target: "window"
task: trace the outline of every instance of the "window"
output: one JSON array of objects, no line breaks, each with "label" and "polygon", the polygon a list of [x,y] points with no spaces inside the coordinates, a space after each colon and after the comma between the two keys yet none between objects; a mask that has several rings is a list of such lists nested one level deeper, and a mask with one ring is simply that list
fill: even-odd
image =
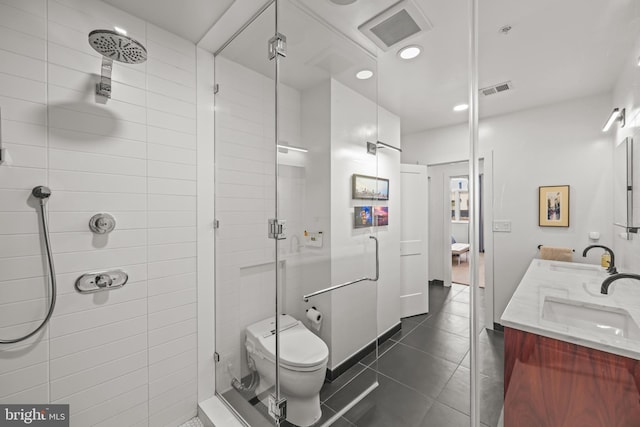
[{"label": "window", "polygon": [[451,219],[454,221],[469,221],[469,201],[468,182],[468,178],[458,177],[460,178],[452,178],[450,182],[450,187],[451,193],[450,197],[451,207]]}]

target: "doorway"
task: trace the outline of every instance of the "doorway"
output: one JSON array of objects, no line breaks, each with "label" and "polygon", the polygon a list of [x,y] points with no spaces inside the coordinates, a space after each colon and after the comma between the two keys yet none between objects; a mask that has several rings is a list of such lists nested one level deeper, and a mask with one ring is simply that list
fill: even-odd
[{"label": "doorway", "polygon": [[[450,266],[452,283],[466,285],[470,285],[469,256],[470,242],[469,229],[469,179],[468,175],[449,177],[449,196],[448,200],[450,207],[451,253],[451,261]],[[484,289],[485,285],[484,251],[483,214],[483,175],[481,172],[480,177],[480,233],[478,262],[479,266],[479,287]]]},{"label": "doorway", "polygon": [[[451,274],[453,263],[457,263],[451,252],[451,188],[450,179],[455,177],[468,176],[468,164],[466,160],[428,165],[429,189],[429,224],[428,228],[429,272],[429,283],[450,287],[453,283]],[[480,213],[482,226],[480,230],[482,244],[480,248],[484,265],[483,275],[485,286],[483,293],[482,313],[483,324],[493,329],[494,321],[493,256],[493,235],[491,229],[491,225],[493,214],[492,206],[493,192],[492,188],[493,176],[493,153],[489,151],[482,156],[480,161],[481,195],[481,204]],[[462,255],[461,266],[465,260],[465,255]]]}]

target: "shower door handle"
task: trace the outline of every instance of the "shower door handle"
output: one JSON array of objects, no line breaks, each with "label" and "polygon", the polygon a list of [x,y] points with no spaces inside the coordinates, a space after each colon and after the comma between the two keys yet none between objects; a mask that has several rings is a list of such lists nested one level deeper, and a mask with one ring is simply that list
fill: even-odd
[{"label": "shower door handle", "polygon": [[379,244],[378,239],[374,236],[368,236],[375,241],[375,257],[376,261],[375,270],[375,277],[373,278],[364,277],[351,281],[332,286],[303,296],[303,301],[308,302],[310,298],[341,288],[365,281],[378,281],[379,277]]},{"label": "shower door handle", "polygon": [[377,237],[373,236],[369,236],[369,238],[374,240],[375,242],[375,278],[370,279],[368,280],[374,281],[378,281],[379,277],[379,243]]}]

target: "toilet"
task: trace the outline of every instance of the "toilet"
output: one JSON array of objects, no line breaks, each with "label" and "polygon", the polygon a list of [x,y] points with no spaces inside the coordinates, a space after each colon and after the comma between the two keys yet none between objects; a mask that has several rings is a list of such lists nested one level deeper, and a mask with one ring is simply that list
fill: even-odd
[{"label": "toilet", "polygon": [[[287,399],[286,417],[287,421],[301,427],[307,427],[312,425],[320,419],[321,413],[319,393],[324,382],[329,352],[327,345],[318,337],[305,327],[303,323],[288,315],[280,315],[280,389],[282,397]],[[269,393],[263,393],[275,384],[275,316],[253,324],[247,327],[245,345],[249,356],[253,359],[260,378],[260,382],[255,394],[266,403]]]}]

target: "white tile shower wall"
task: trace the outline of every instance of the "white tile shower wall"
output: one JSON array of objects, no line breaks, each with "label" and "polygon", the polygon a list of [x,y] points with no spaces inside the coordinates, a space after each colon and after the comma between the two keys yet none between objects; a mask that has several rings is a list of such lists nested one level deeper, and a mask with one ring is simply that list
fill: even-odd
[{"label": "white tile shower wall", "polygon": [[[197,396],[196,315],[196,49],[193,44],[97,0],[0,0],[0,101],[3,136],[11,160],[0,168],[0,338],[20,335],[34,327],[47,311],[48,294],[35,205],[28,199],[31,187],[46,184],[54,191],[49,203],[49,217],[58,284],[58,302],[51,323],[43,332],[25,342],[0,348],[0,403],[70,403],[72,426],[103,425],[178,425],[196,415]],[[149,49],[149,62],[137,65],[114,64],[113,98],[105,103],[95,98],[94,89],[101,58],[86,42],[89,30],[121,26]],[[74,288],[75,279],[84,272],[121,267],[130,274],[129,283],[122,289],[91,295],[79,295]],[[88,218],[101,210],[112,213],[118,222],[115,232],[105,236],[95,236],[87,229]]]},{"label": "white tile shower wall", "polygon": [[[2,126],[4,146],[11,157],[9,165],[0,165],[0,227],[2,251],[0,262],[0,339],[24,334],[38,325],[46,310],[46,286],[38,236],[38,219],[34,205],[26,204],[32,186],[47,183],[46,86],[46,2],[32,2],[30,10],[15,7],[15,2],[0,1],[0,27],[4,36],[0,46],[3,59],[0,66],[0,105],[2,109]],[[49,336],[47,329],[24,342],[0,347],[0,402],[49,402]],[[30,68],[24,73],[21,68]]]},{"label": "white tile shower wall", "polygon": [[[400,118],[336,80],[331,80],[331,89],[331,283],[342,283],[357,277],[370,277],[375,268],[375,246],[368,237],[373,233],[379,240],[380,265],[379,278],[375,287],[366,282],[347,287],[331,294],[331,359],[330,368],[335,368],[400,321],[400,296],[398,287],[400,274],[400,227],[392,218],[400,218],[399,207],[400,158],[395,150],[381,150],[375,158],[366,152],[360,129],[371,129],[367,138],[383,141],[393,146],[400,147]],[[370,205],[367,201],[353,200],[349,183],[354,173],[387,178],[390,182],[389,201],[370,203],[388,207],[390,220],[389,226],[355,229],[353,225],[353,206]]]},{"label": "white tile shower wall", "polygon": [[[216,98],[216,217],[222,226],[216,232],[216,296],[217,300],[216,329],[223,332],[216,335],[216,348],[221,357],[223,366],[231,366],[234,377],[246,375],[243,366],[244,357],[243,346],[244,329],[250,324],[274,315],[275,281],[274,265],[275,243],[266,236],[267,220],[275,215],[274,81],[267,77],[218,55],[216,59],[216,82],[221,86]],[[282,115],[282,140],[294,144],[300,139],[299,120],[300,92],[284,86],[279,94],[287,113]],[[217,381],[220,392],[229,387],[231,380],[226,370],[218,373]]]}]

